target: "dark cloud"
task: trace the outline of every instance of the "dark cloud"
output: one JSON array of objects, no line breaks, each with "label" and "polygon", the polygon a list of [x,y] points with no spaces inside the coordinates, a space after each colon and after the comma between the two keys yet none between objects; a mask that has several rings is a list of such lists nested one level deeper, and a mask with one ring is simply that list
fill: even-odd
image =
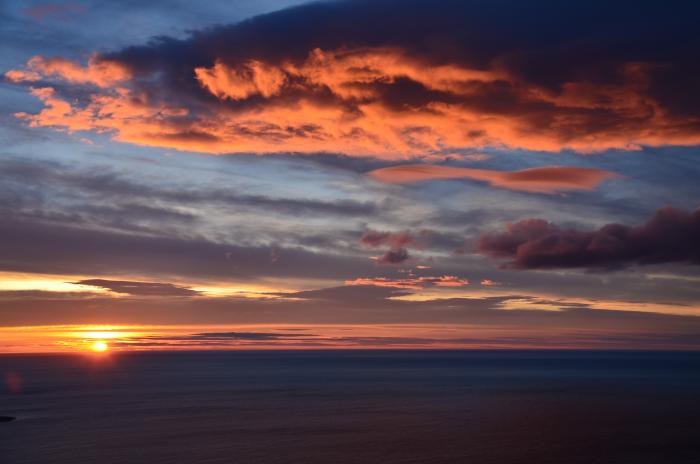
[{"label": "dark cloud", "polygon": [[33,300],[40,301],[53,301],[51,302],[62,301],[71,302],[71,301],[100,298],[102,295],[96,292],[59,292],[40,290],[6,290],[4,291],[0,291],[0,299],[4,301],[29,301]]},{"label": "dark cloud", "polygon": [[[437,61],[460,61],[475,67],[484,67],[499,57],[530,80],[554,86],[583,73],[613,80],[615,61],[634,56],[649,59],[664,53],[682,62],[690,62],[692,56],[683,56],[699,39],[690,34],[697,5],[685,1],[670,9],[660,2],[637,2],[626,0],[610,4],[601,0],[560,4],[544,1],[526,4],[512,0],[498,0],[486,3],[474,1],[450,0],[436,4],[424,0],[392,1],[365,0],[309,4],[254,18],[235,25],[218,27],[196,33],[188,40],[159,39],[148,45],[132,47],[108,56],[130,64],[136,71],[147,73],[176,65],[175,58],[192,65],[212,64],[217,57],[233,63],[253,58],[271,61],[305,57],[309,50],[316,48],[338,48],[352,44],[356,46],[405,46]],[[670,47],[683,39],[692,41],[675,50]],[[385,21],[366,21],[368,17],[385,18]],[[185,51],[185,56],[172,56],[175,51]],[[653,35],[665,37],[660,43]],[[235,48],[234,44],[248,44]]]},{"label": "dark cloud", "polygon": [[410,256],[408,252],[405,248],[400,248],[386,251],[382,256],[377,259],[377,263],[382,264],[391,265],[395,265],[403,263],[408,260]]},{"label": "dark cloud", "polygon": [[129,281],[124,281],[100,279],[88,279],[75,282],[77,284],[99,287],[118,293],[136,296],[195,296],[201,293],[189,288],[168,283]]},{"label": "dark cloud", "polygon": [[[324,152],[308,153],[282,153],[271,153],[267,155],[268,158],[292,161],[296,163],[310,163],[325,169],[330,169],[344,172],[365,173],[373,170],[392,165],[392,161],[383,160],[371,157],[357,157],[345,155],[341,153],[328,153]],[[238,161],[242,159],[258,160],[260,156],[256,155],[242,153],[234,155],[222,155],[222,157]],[[421,159],[416,157],[414,161]]]},{"label": "dark cloud", "polygon": [[280,296],[313,300],[349,301],[355,301],[370,302],[410,294],[404,291],[393,288],[385,288],[369,285],[364,286],[342,286],[327,288],[316,290],[310,290],[287,293],[279,293]]},{"label": "dark cloud", "polygon": [[112,347],[137,348],[185,348],[189,349],[245,347],[250,348],[315,348],[319,349],[338,348],[471,348],[481,349],[488,348],[511,349],[524,347],[546,349],[631,349],[695,349],[700,343],[700,333],[677,335],[647,333],[614,335],[589,330],[566,334],[506,336],[502,335],[486,337],[447,337],[441,338],[394,336],[330,336],[318,334],[311,334],[307,337],[297,337],[277,336],[273,334],[243,333],[229,337],[202,337],[198,334],[181,336],[134,337],[111,342]]},{"label": "dark cloud", "polygon": [[608,224],[595,231],[581,231],[557,226],[541,219],[528,219],[509,225],[505,232],[494,232],[483,235],[478,242],[477,251],[494,257],[512,259],[506,266],[521,269],[574,268],[589,268],[618,269],[631,265],[646,265],[664,263],[675,263],[700,264],[700,209],[690,212],[667,207],[658,210],[650,220],[642,226],[629,226],[618,224]]},{"label": "dark cloud", "polygon": [[367,230],[360,239],[360,242],[364,245],[371,248],[376,248],[382,246],[388,246],[390,249],[381,256],[376,259],[378,264],[387,265],[393,265],[400,264],[407,261],[410,257],[407,247],[419,248],[423,248],[427,243],[433,231],[423,230],[417,232],[405,231],[394,232]]},{"label": "dark cloud", "polygon": [[306,333],[261,332],[205,332],[182,336],[150,336],[142,338],[141,340],[151,341],[162,340],[174,341],[219,342],[248,341],[275,341],[294,340],[312,338],[318,335]]}]

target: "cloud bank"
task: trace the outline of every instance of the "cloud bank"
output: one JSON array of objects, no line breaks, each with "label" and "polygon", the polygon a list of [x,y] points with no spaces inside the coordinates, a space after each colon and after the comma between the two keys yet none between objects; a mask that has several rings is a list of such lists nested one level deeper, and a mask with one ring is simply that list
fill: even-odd
[{"label": "cloud bank", "polygon": [[620,269],[634,264],[641,265],[672,263],[700,264],[700,209],[690,212],[667,207],[658,210],[648,222],[641,226],[628,226],[620,224],[608,224],[595,231],[581,231],[557,226],[541,219],[527,219],[508,225],[506,231],[488,233],[482,236],[477,245],[477,252],[495,257],[511,259],[505,266],[518,269],[593,268]]},{"label": "cloud bank", "polygon": [[146,44],[108,53],[95,53],[85,65],[60,57],[32,57],[24,69],[11,70],[4,75],[10,81],[29,86],[45,107],[37,113],[17,113],[32,126],[44,126],[72,132],[87,131],[110,134],[116,140],[136,144],[210,153],[331,151],[396,159],[411,155],[429,156],[457,148],[505,147],[549,151],[568,149],[586,152],[614,149],[634,149],[642,145],[692,145],[700,143],[700,107],[698,83],[700,34],[692,33],[700,7],[688,1],[669,9],[660,2],[568,2],[559,6],[543,1],[524,3],[511,0],[445,2],[380,0],[305,5],[253,18],[241,23],[196,31],[187,39],[158,38]]}]

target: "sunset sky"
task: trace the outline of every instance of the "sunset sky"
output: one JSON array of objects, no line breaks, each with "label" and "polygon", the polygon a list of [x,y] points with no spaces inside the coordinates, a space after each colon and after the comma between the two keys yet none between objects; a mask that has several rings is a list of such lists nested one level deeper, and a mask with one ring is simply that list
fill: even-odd
[{"label": "sunset sky", "polygon": [[699,349],[700,341],[700,37],[697,2],[460,0],[384,0],[307,3],[281,0],[137,1],[78,0],[63,2],[8,0],[0,8],[0,352],[254,348],[560,348]]}]

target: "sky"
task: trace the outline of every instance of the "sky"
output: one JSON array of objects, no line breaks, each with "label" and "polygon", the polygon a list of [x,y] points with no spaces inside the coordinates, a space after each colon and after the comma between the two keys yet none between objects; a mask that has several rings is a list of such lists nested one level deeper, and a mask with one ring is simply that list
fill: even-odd
[{"label": "sky", "polygon": [[103,341],[113,351],[171,349],[484,348],[700,349],[700,78],[700,36],[695,23],[700,7],[693,2],[467,0],[463,1],[390,0],[301,2],[272,0],[43,1],[11,0],[0,3],[0,352],[86,351]]}]

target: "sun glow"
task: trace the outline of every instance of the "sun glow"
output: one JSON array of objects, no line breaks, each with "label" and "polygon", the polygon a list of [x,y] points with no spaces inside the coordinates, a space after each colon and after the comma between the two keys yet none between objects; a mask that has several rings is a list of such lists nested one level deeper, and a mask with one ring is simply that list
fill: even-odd
[{"label": "sun glow", "polygon": [[102,341],[97,341],[90,345],[90,349],[95,352],[104,352],[108,350],[108,345],[106,342]]}]

